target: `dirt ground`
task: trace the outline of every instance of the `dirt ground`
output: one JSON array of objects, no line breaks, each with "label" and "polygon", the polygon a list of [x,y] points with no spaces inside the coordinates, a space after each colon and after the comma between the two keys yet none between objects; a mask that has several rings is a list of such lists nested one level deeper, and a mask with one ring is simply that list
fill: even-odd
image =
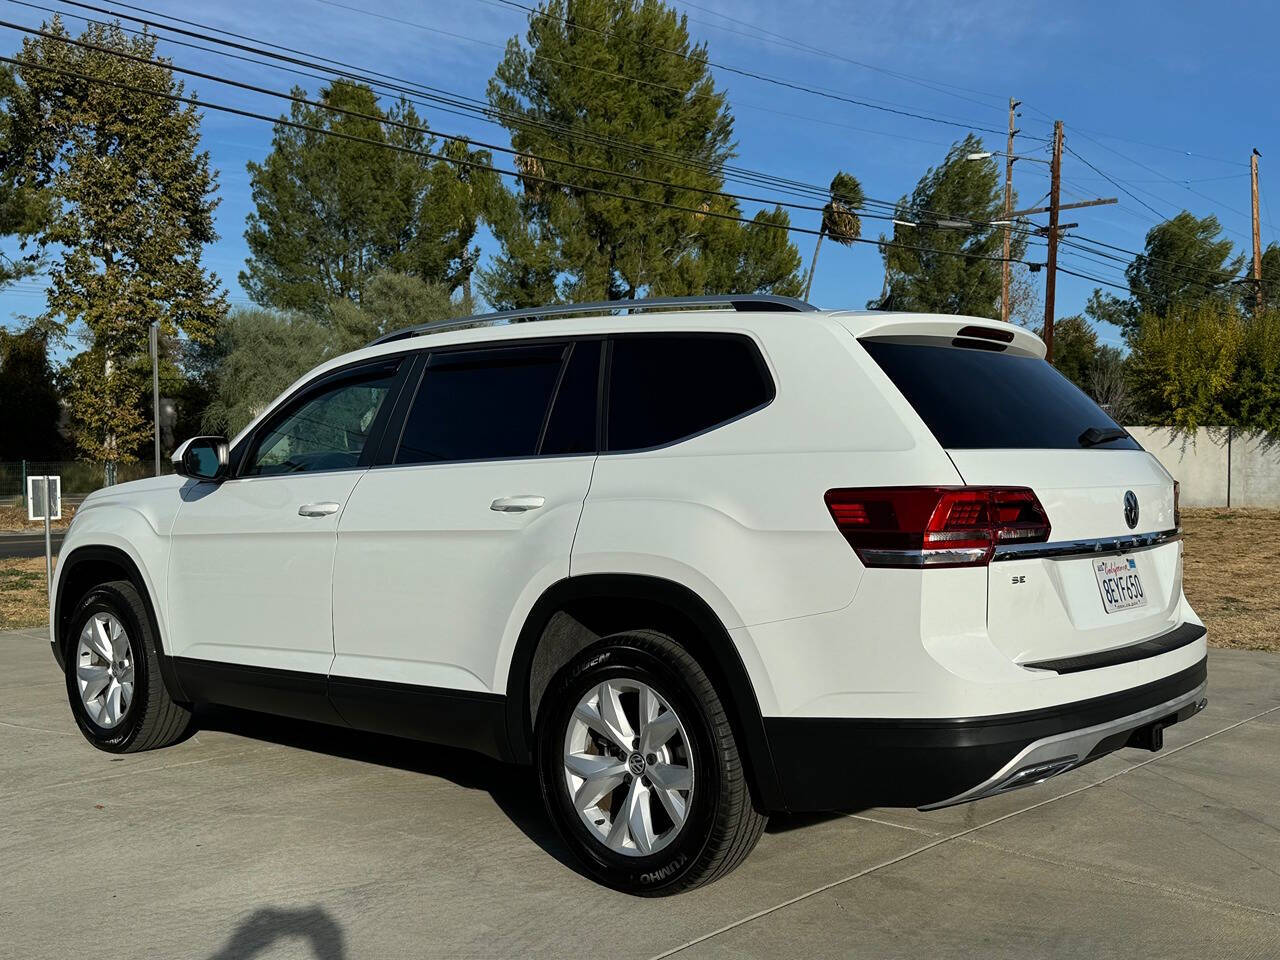
[{"label": "dirt ground", "polygon": [[1200,508],[1183,510],[1184,549],[1184,590],[1191,604],[1209,629],[1209,642],[1215,646],[1280,652],[1280,510],[1232,510]]},{"label": "dirt ground", "polygon": [[[34,522],[28,521],[26,507],[20,505],[0,505],[0,532],[24,532],[29,533],[42,532],[44,528],[43,520]],[[75,506],[64,501],[60,520],[52,521],[50,525],[52,529],[64,530],[68,527],[75,512]]]},{"label": "dirt ground", "polygon": [[[1190,602],[1209,629],[1210,645],[1280,652],[1280,511],[1189,509],[1183,512],[1185,543],[1184,588]],[[0,558],[0,629],[40,626],[48,622],[43,557],[27,559]]]}]

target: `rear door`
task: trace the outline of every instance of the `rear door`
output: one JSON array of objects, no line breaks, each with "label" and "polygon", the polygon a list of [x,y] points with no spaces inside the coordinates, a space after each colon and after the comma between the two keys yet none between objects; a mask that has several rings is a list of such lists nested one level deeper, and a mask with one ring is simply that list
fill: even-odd
[{"label": "rear door", "polygon": [[550,584],[568,575],[571,548],[596,459],[598,386],[602,340],[536,342],[432,351],[411,396],[401,433],[391,438],[385,464],[373,467],[354,489],[339,524],[333,581],[334,659],[330,691],[344,717],[361,726],[377,684],[395,683],[485,694],[493,691],[499,647],[509,622]]},{"label": "rear door", "polygon": [[1181,607],[1181,545],[1177,541],[1173,482],[1162,466],[1119,427],[1098,405],[1042,359],[984,344],[977,347],[904,339],[865,339],[861,342],[943,445],[967,486],[1027,486],[1035,492],[1051,523],[1050,543],[998,549],[988,576],[988,629],[993,642],[1015,662],[1030,663],[1095,652],[1155,637],[1177,626]]}]

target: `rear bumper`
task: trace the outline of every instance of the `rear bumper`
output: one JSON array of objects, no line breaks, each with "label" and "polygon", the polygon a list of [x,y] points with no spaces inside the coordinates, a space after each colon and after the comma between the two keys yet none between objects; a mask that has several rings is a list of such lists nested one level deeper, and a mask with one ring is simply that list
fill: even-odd
[{"label": "rear bumper", "polygon": [[1164,727],[1192,716],[1203,706],[1208,675],[1206,658],[1193,667],[1136,688],[1050,708],[1002,715],[936,720],[766,717],[766,733],[789,811],[847,809],[881,805],[935,808],[977,799],[1035,783],[1081,765],[1126,745],[1137,731],[1144,739],[1155,726]]}]

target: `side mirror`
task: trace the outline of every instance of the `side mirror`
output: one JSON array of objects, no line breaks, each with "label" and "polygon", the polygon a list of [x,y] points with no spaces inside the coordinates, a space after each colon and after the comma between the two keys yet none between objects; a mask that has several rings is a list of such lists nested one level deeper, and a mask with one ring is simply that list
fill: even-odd
[{"label": "side mirror", "polygon": [[172,456],[175,473],[198,480],[218,482],[225,478],[229,460],[228,445],[225,438],[212,436],[202,436],[187,440],[176,449]]}]

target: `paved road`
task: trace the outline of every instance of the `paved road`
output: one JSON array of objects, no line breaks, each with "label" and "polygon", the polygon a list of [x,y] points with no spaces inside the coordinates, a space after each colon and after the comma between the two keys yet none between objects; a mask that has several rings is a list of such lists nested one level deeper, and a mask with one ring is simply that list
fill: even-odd
[{"label": "paved road", "polygon": [[[43,556],[45,552],[45,540],[43,532],[36,534],[18,534],[0,533],[0,558],[13,557],[18,558]],[[66,531],[51,531],[51,544],[54,555],[57,556]]]},{"label": "paved road", "polygon": [[1212,653],[1210,705],[1197,719],[1169,730],[1163,754],[1122,751],[1050,784],[931,814],[897,810],[774,821],[751,859],[736,873],[704,890],[662,901],[631,898],[596,887],[572,869],[537,805],[528,775],[459,753],[244,714],[211,714],[199,734],[168,750],[117,758],[94,750],[74,731],[41,630],[0,633],[0,955],[27,958],[90,956],[214,958],[364,958],[442,956],[744,957],[1113,958],[1273,958],[1280,951],[1280,656],[1224,651]]}]

